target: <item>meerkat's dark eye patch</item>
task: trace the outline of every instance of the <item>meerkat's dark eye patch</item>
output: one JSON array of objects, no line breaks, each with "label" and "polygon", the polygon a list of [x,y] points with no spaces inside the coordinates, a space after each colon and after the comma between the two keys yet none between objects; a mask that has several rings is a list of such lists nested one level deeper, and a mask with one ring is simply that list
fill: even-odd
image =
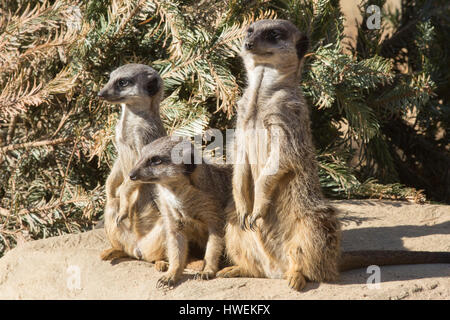
[{"label": "meerkat's dark eye patch", "polygon": [[251,27],[250,26],[247,30],[247,34],[249,35],[253,33],[254,29]]},{"label": "meerkat's dark eye patch", "polygon": [[131,79],[125,78],[124,78],[117,80],[117,82],[116,83],[119,88],[124,88],[132,84],[132,83]]},{"label": "meerkat's dark eye patch", "polygon": [[149,95],[152,96],[156,94],[159,90],[159,85],[158,78],[156,77],[152,77],[154,78],[149,79],[148,83],[147,81],[146,89]]},{"label": "meerkat's dark eye patch", "polygon": [[158,156],[154,156],[149,159],[148,158],[147,165],[148,166],[154,166],[159,165],[163,163],[163,159]]},{"label": "meerkat's dark eye patch", "polygon": [[266,39],[271,42],[275,42],[279,40],[285,40],[286,38],[286,31],[285,31],[281,29],[269,29],[271,30],[267,30],[264,34],[265,39]]}]

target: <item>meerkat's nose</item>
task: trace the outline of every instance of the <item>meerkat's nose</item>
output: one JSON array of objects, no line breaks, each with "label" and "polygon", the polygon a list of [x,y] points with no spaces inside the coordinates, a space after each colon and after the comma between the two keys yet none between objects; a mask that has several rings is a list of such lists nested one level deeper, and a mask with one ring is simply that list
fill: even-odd
[{"label": "meerkat's nose", "polygon": [[245,47],[247,50],[251,50],[254,46],[253,42],[247,42],[245,43]]},{"label": "meerkat's nose", "polygon": [[137,179],[137,175],[134,173],[130,173],[129,177],[131,181],[132,179],[133,181]]},{"label": "meerkat's nose", "polygon": [[99,91],[97,95],[98,98],[103,99],[104,97],[104,93],[101,91]]}]

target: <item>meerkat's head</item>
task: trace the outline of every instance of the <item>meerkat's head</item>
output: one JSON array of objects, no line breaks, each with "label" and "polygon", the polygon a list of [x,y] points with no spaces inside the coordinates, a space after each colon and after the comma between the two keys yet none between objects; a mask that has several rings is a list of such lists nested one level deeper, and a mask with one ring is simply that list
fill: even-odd
[{"label": "meerkat's head", "polygon": [[119,103],[134,106],[141,106],[146,107],[150,105],[158,105],[162,97],[163,87],[163,82],[157,71],[147,65],[139,64],[126,64],[116,69],[110,74],[110,78],[108,82],[98,93],[98,97],[114,104]]},{"label": "meerkat's head", "polygon": [[275,19],[274,20],[267,19],[257,21],[250,25],[245,36],[241,53],[242,58],[248,67],[260,65],[269,65],[277,69],[299,65],[308,49],[309,43],[308,37],[298,30],[296,26],[287,20]]},{"label": "meerkat's head", "polygon": [[166,136],[160,138],[145,146],[142,150],[141,157],[136,165],[129,174],[130,180],[137,181],[144,183],[152,183],[169,184],[173,182],[179,182],[181,177],[186,177],[193,173],[196,168],[195,159],[195,151],[194,147],[190,141],[185,140],[181,137],[171,136]]}]

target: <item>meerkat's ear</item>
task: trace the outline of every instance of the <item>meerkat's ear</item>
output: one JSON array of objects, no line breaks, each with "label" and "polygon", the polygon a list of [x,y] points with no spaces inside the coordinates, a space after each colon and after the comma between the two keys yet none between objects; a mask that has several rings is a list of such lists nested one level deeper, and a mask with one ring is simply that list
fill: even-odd
[{"label": "meerkat's ear", "polygon": [[308,50],[309,46],[309,39],[306,34],[304,34],[302,33],[299,39],[296,44],[297,55],[299,60],[301,60],[304,56]]},{"label": "meerkat's ear", "polygon": [[149,95],[152,96],[156,94],[159,90],[160,88],[160,84],[158,78],[153,76],[154,77],[149,76],[150,79],[149,80],[147,83],[146,89]]},{"label": "meerkat's ear", "polygon": [[195,164],[195,151],[193,146],[190,151],[190,164],[184,164],[185,166],[185,170],[188,175],[192,174],[195,171],[197,164]]}]

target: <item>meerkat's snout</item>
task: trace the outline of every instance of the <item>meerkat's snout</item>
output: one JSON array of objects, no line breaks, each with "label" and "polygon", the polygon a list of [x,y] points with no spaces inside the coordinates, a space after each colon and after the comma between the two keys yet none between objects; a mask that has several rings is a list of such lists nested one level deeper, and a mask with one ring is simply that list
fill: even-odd
[{"label": "meerkat's snout", "polygon": [[151,161],[153,160],[146,158],[148,157],[143,157],[145,158],[140,159],[136,166],[129,172],[129,179],[133,181],[138,181],[142,183],[153,183],[157,181],[157,177],[155,173],[156,170],[153,167],[156,165]]},{"label": "meerkat's snout", "polygon": [[102,92],[102,90],[98,92],[97,97],[100,99],[104,99],[104,92]]},{"label": "meerkat's snout", "polygon": [[130,180],[135,181],[137,180],[137,175],[136,173],[132,171],[129,176]]},{"label": "meerkat's snout", "polygon": [[254,44],[252,41],[246,41],[244,45],[246,50],[251,50],[253,48]]}]

